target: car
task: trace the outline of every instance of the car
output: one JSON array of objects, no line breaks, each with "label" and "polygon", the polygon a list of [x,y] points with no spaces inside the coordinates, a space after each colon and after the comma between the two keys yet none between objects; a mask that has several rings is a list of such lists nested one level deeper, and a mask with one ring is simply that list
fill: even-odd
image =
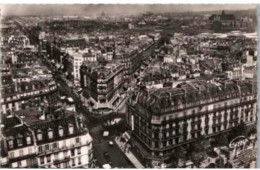
[{"label": "car", "polygon": [[110,157],[108,152],[104,152],[104,157],[107,159],[111,158]]},{"label": "car", "polygon": [[105,169],[111,169],[112,167],[108,164],[104,164],[102,167]]},{"label": "car", "polygon": [[113,147],[114,145],[113,141],[109,141],[109,146]]}]

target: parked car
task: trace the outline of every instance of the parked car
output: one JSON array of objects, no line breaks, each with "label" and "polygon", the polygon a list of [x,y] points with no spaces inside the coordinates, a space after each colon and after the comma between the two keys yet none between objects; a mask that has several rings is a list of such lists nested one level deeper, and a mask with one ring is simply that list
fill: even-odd
[{"label": "parked car", "polygon": [[104,157],[107,159],[109,159],[110,158],[109,153],[105,151],[104,153]]},{"label": "parked car", "polygon": [[109,141],[109,146],[113,147],[114,145],[113,141]]}]

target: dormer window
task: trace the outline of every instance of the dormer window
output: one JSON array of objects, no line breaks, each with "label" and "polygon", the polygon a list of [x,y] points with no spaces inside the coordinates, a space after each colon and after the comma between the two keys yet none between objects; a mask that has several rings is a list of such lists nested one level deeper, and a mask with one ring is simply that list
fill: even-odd
[{"label": "dormer window", "polygon": [[12,149],[14,147],[13,143],[13,139],[12,139],[8,141],[9,148]]},{"label": "dormer window", "polygon": [[29,135],[27,138],[26,136],[26,141],[28,145],[32,143],[31,138]]},{"label": "dormer window", "polygon": [[62,126],[59,126],[59,136],[62,137],[63,137],[64,133],[64,130]]},{"label": "dormer window", "polygon": [[53,138],[53,131],[50,127],[48,130],[48,138],[51,139]]},{"label": "dormer window", "polygon": [[43,131],[39,130],[37,132],[37,138],[40,142],[42,139],[42,132]]},{"label": "dormer window", "polygon": [[18,146],[22,146],[23,144],[22,138],[18,138],[17,140],[17,144]]},{"label": "dormer window", "polygon": [[69,133],[70,135],[74,133],[74,126],[71,124],[69,124]]},{"label": "dormer window", "polygon": [[20,134],[19,133],[16,137],[17,141],[17,145],[19,146],[22,146],[23,144],[23,136]]}]

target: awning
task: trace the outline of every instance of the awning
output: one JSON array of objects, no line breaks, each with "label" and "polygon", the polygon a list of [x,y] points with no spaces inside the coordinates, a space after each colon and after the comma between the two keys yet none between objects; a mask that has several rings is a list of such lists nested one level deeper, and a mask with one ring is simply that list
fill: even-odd
[{"label": "awning", "polygon": [[103,137],[107,137],[109,134],[109,132],[108,131],[104,131],[103,133]]}]

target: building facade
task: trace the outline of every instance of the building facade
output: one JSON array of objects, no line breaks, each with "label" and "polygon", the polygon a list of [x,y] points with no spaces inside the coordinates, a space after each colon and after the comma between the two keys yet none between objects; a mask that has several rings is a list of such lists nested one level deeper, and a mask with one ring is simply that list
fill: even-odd
[{"label": "building facade", "polygon": [[10,112],[14,111],[17,111],[23,109],[28,101],[35,101],[39,104],[45,100],[51,102],[55,102],[58,93],[56,83],[52,80],[47,80],[43,81],[35,80],[36,81],[26,82],[27,81],[21,82],[15,82],[11,84],[6,83],[6,85],[2,86],[1,91],[2,96],[1,101],[1,109],[2,107],[1,113],[6,114],[9,110]]},{"label": "building facade", "polygon": [[136,98],[129,100],[127,118],[131,136],[131,143],[134,148],[141,156],[148,167],[156,167],[166,163],[166,167],[171,166],[170,157],[176,147],[180,146],[184,146],[194,141],[203,135],[208,138],[230,130],[242,122],[249,124],[256,123],[256,95],[252,90],[252,84],[244,81],[229,81],[215,83],[208,83],[201,81],[197,81],[179,84],[176,88],[164,88],[149,90],[144,90],[136,95]]},{"label": "building facade", "polygon": [[3,124],[1,128],[2,132],[2,143],[1,147],[2,155],[2,161],[0,166],[10,168],[65,168],[91,168],[93,155],[92,150],[92,139],[87,129],[80,118],[76,116],[74,112],[58,110],[52,110],[52,112],[42,111],[38,108],[29,108],[8,116],[4,116]]},{"label": "building facade", "polygon": [[84,62],[80,69],[81,79],[80,83],[85,92],[86,96],[91,104],[94,114],[101,114],[103,115],[112,113],[113,109],[121,99],[120,90],[124,81],[124,67],[120,64],[109,63],[105,65],[101,65],[100,63],[90,63]]}]

